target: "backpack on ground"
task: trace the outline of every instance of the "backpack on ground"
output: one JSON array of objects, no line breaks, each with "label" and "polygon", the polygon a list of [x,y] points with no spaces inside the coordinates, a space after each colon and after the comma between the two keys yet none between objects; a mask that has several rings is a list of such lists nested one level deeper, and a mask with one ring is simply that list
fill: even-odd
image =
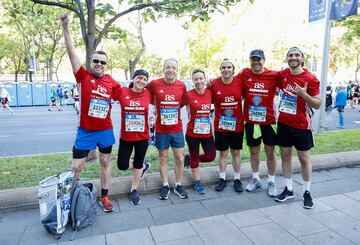
[{"label": "backpack on ground", "polygon": [[96,200],[96,189],[94,185],[90,183],[83,184],[78,180],[74,185],[71,194],[71,205],[70,216],[72,227],[75,231],[73,235],[70,240],[74,239],[77,232],[89,225],[92,225],[95,219],[97,211]]},{"label": "backpack on ground", "polygon": [[39,182],[39,188],[38,195],[40,211],[40,219],[42,224],[46,230],[50,233],[54,234],[55,238],[59,239],[64,231],[69,220],[70,207],[71,199],[71,190],[73,185],[74,171],[72,170],[66,170],[56,175],[48,177],[44,179]]}]

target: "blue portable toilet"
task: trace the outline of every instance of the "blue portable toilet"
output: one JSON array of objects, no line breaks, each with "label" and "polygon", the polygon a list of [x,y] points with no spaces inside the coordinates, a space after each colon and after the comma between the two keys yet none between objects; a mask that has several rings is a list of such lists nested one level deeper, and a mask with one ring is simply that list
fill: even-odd
[{"label": "blue portable toilet", "polygon": [[76,83],[72,82],[66,82],[68,81],[62,83],[62,85],[64,94],[65,96],[65,90],[67,90],[68,91],[67,96],[68,94],[68,98],[67,105],[72,105],[74,103],[73,99],[71,95],[71,91],[72,91],[74,85],[76,85]]},{"label": "blue portable toilet", "polygon": [[17,84],[17,90],[18,102],[18,106],[32,106],[32,88],[31,83],[27,82],[20,82],[18,83]]},{"label": "blue portable toilet", "polygon": [[46,100],[48,102],[46,102],[48,106],[51,102],[51,89],[55,89],[56,92],[56,89],[59,83],[55,82],[49,82],[47,83],[46,84]]},{"label": "blue portable toilet", "polygon": [[0,84],[7,90],[10,96],[10,100],[8,102],[9,106],[18,106],[17,91],[16,87],[16,83],[12,82],[4,82]]},{"label": "blue portable toilet", "polygon": [[36,82],[32,83],[32,88],[33,104],[34,106],[39,105],[47,105],[46,94],[46,84],[42,82]]}]

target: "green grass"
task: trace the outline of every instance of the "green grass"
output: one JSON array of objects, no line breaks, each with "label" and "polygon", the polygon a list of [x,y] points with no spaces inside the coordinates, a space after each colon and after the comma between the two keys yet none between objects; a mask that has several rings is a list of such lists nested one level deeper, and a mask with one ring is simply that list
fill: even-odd
[{"label": "green grass", "polygon": [[[0,158],[0,190],[24,187],[37,186],[40,180],[44,178],[55,174],[63,170],[70,168],[71,162],[71,153],[55,154],[39,156],[22,157]],[[360,150],[360,130],[349,130],[345,131],[328,132],[315,135],[315,140],[316,146],[312,150],[311,155],[330,153]],[[86,164],[85,171],[81,174],[82,179],[97,179],[99,175],[99,165],[97,160],[96,162]],[[145,160],[151,162],[152,167],[150,172],[158,172],[158,154],[155,147],[149,147]],[[112,156],[112,177],[128,176],[133,173],[130,171],[118,171],[116,163],[117,149],[114,149]],[[247,149],[241,152],[242,158],[242,162],[249,162],[249,153]],[[169,153],[169,169],[173,169],[174,161],[171,150]],[[203,167],[208,166],[216,166],[218,161],[217,158],[214,162],[200,165]],[[262,150],[260,159],[265,160],[265,156]],[[279,149],[276,149],[277,154],[279,157]]]}]

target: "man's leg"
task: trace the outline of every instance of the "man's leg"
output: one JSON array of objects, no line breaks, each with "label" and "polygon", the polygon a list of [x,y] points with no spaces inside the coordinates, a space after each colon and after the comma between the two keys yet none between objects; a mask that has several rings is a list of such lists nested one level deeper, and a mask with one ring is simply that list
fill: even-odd
[{"label": "man's leg", "polygon": [[271,176],[275,176],[276,168],[276,161],[275,150],[275,146],[265,145],[264,144],[264,148],[266,156],[267,166],[268,170],[268,174]]},{"label": "man's leg", "polygon": [[80,174],[84,168],[85,163],[86,159],[86,157],[78,159],[73,158],[72,161],[72,169],[75,171],[74,176],[74,180],[76,180],[76,181],[80,179]]},{"label": "man's leg", "polygon": [[260,145],[256,146],[254,146],[250,147],[250,160],[252,171],[252,179],[248,184],[246,187],[246,191],[250,192],[254,191],[259,188],[261,188],[261,182],[259,174],[259,170],[260,160],[259,156],[260,150]]},{"label": "man's leg", "polygon": [[107,154],[99,152],[100,159],[100,163],[101,167],[100,178],[101,188],[104,189],[109,189],[111,177],[111,162],[110,157],[111,159],[111,154]]},{"label": "man's leg", "polygon": [[172,146],[172,149],[176,165],[175,166],[175,182],[180,183],[181,183],[183,173],[183,169],[184,153],[184,148],[173,148]]},{"label": "man's leg", "polygon": [[292,146],[290,147],[280,147],[281,151],[282,167],[283,178],[284,176],[285,187],[282,193],[277,196],[274,200],[276,201],[283,202],[294,197],[292,183],[292,172],[293,172],[291,160],[292,154]]},{"label": "man's leg", "polygon": [[234,173],[238,173],[240,174],[241,165],[240,154],[240,150],[238,150],[230,149],[230,150],[232,157],[232,164],[234,171]]},{"label": "man's leg", "polygon": [[[306,150],[308,151],[297,151],[298,157],[301,165],[301,169],[302,177],[304,182],[304,192],[306,191],[310,191],[310,186],[312,170],[312,167],[310,159],[310,150]],[[306,184],[305,183],[308,183],[308,185]]]},{"label": "man's leg", "polygon": [[159,157],[160,163],[159,167],[161,179],[163,184],[166,183],[168,183],[168,149],[164,150],[159,150]]}]

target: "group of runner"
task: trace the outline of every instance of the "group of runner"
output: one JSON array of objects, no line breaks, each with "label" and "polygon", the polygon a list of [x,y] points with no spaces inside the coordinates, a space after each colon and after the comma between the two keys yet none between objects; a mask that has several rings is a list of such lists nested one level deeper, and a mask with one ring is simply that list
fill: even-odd
[{"label": "group of runner", "polygon": [[[314,145],[311,128],[310,107],[318,109],[321,103],[319,92],[319,80],[303,68],[304,54],[298,47],[290,48],[286,55],[289,68],[281,71],[272,71],[264,68],[265,56],[263,50],[255,49],[250,54],[250,68],[244,69],[236,76],[234,63],[226,59],[220,65],[221,76],[207,84],[205,72],[199,69],[194,70],[192,74],[194,89],[187,91],[184,83],[177,79],[178,63],[175,59],[165,59],[163,68],[164,76],[148,83],[149,73],[142,69],[134,71],[132,88],[121,87],[111,76],[105,74],[107,55],[102,51],[97,51],[91,56],[90,72],[84,68],[75,52],[69,29],[69,16],[66,12],[61,17],[66,47],[79,89],[81,105],[80,110],[80,122],[73,150],[72,166],[75,171],[75,179],[79,179],[80,173],[84,167],[89,150],[99,149],[101,171],[100,175],[101,193],[100,204],[105,212],[112,212],[114,208],[108,194],[111,175],[110,153],[115,142],[110,114],[111,110],[111,99],[118,100],[121,106],[121,131],[117,163],[120,170],[133,169],[133,180],[130,192],[130,202],[135,205],[141,202],[137,189],[142,178],[151,165],[144,160],[148,145],[149,135],[148,110],[150,103],[156,106],[156,130],[155,145],[159,151],[160,171],[162,185],[159,198],[167,201],[170,191],[168,176],[168,154],[171,146],[175,161],[175,181],[173,192],[182,199],[190,197],[181,184],[183,175],[184,161],[190,165],[195,183],[194,190],[200,194],[205,194],[205,189],[201,181],[199,163],[214,161],[217,149],[220,155],[219,162],[219,178],[215,187],[215,191],[223,191],[227,184],[226,177],[227,157],[230,151],[234,173],[234,190],[239,193],[244,191],[240,177],[241,170],[240,151],[243,147],[243,139],[245,131],[247,144],[250,148],[250,159],[253,172],[253,178],[246,187],[247,191],[251,192],[261,187],[259,172],[259,161],[260,143],[264,143],[268,169],[268,195],[281,202],[294,197],[292,186],[292,166],[291,162],[292,146],[296,148],[300,163],[304,183],[303,194],[303,208],[313,208],[313,203],[310,194],[311,169],[310,150]],[[275,144],[280,146],[285,188],[279,195],[275,183],[276,160],[275,155]],[[189,120],[185,138],[189,148],[189,154],[183,155],[185,145],[180,110],[186,104]],[[275,93],[277,88],[281,89],[278,121],[276,122],[274,106]],[[212,102],[215,108],[214,129],[211,122],[210,113]],[[134,150],[134,160],[129,159]],[[204,153],[199,153],[200,144]]]}]

